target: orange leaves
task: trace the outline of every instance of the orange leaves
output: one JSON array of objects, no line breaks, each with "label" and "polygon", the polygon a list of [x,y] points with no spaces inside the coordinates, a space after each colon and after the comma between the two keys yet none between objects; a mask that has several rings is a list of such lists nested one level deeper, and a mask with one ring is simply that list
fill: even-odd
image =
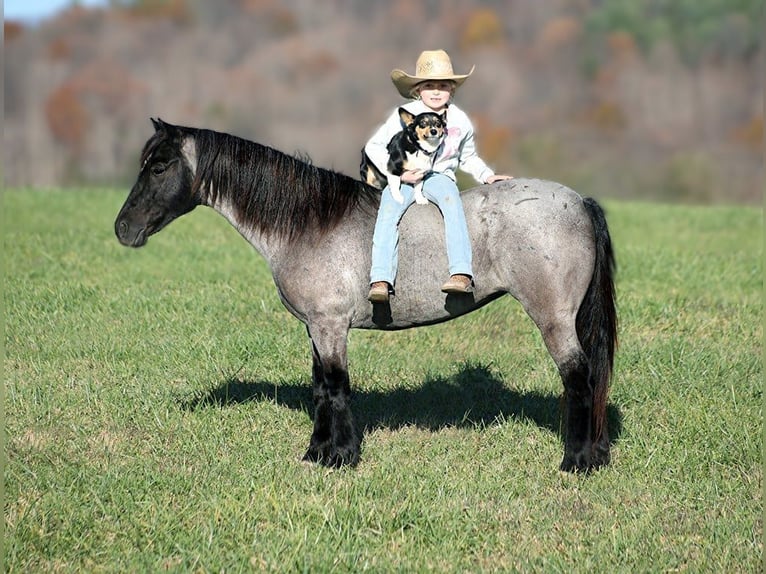
[{"label": "orange leaves", "polygon": [[186,0],[140,0],[126,5],[121,11],[126,16],[138,18],[154,19],[165,18],[183,24],[189,23],[193,21],[193,12]]},{"label": "orange leaves", "polygon": [[761,150],[764,142],[764,120],[762,115],[758,115],[753,117],[748,121],[734,129],[731,134],[732,139],[736,142],[756,150]]},{"label": "orange leaves", "polygon": [[603,131],[617,131],[625,127],[627,119],[621,106],[613,101],[602,101],[587,109],[583,114],[582,119],[587,123]]},{"label": "orange leaves", "polygon": [[536,42],[536,50],[543,55],[554,55],[559,50],[565,49],[570,46],[580,38],[582,31],[582,24],[578,19],[571,17],[562,17],[553,19],[545,25]]},{"label": "orange leaves", "polygon": [[22,34],[24,30],[24,26],[18,22],[10,21],[4,21],[4,42],[9,42],[13,40]]},{"label": "orange leaves", "polygon": [[474,11],[469,17],[460,39],[461,48],[468,49],[484,46],[497,46],[503,43],[504,35],[504,29],[502,21],[495,12],[494,10],[487,8],[481,8]]},{"label": "orange leaves", "polygon": [[85,141],[91,114],[97,115],[103,111],[112,115],[119,115],[131,99],[145,93],[145,86],[134,80],[127,70],[115,62],[107,59],[99,59],[81,68],[77,73],[51,93],[45,104],[45,114],[49,128],[57,140],[76,151],[80,149]]},{"label": "orange leaves", "polygon": [[88,125],[88,116],[76,93],[75,89],[69,84],[64,84],[54,91],[46,102],[45,113],[48,124],[55,138],[62,143],[76,150],[80,149],[84,141]]},{"label": "orange leaves", "polygon": [[510,128],[506,126],[500,125],[495,121],[483,114],[477,114],[474,119],[476,130],[476,137],[479,149],[480,156],[490,163],[502,162],[509,153],[512,137],[512,133]]}]

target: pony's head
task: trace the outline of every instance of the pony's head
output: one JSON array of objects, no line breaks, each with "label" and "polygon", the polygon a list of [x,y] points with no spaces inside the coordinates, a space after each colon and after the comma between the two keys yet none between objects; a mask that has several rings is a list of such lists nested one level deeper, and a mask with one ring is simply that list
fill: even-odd
[{"label": "pony's head", "polygon": [[194,176],[190,157],[184,152],[185,133],[183,128],[168,124],[159,119],[151,119],[155,129],[154,135],[146,142],[141,155],[140,171],[136,182],[115,221],[115,232],[120,242],[125,246],[139,247],[145,244],[149,236],[159,231],[176,218],[190,211],[200,203],[192,190]]}]

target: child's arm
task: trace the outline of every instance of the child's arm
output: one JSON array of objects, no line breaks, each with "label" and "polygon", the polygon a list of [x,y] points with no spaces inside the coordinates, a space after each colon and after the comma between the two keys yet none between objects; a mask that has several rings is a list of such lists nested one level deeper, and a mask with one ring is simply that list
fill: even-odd
[{"label": "child's arm", "polygon": [[395,110],[384,124],[379,127],[366,144],[364,149],[370,159],[373,163],[382,173],[387,174],[388,172],[387,166],[389,158],[387,147],[392,137],[402,129],[401,122],[398,114]]},{"label": "child's arm", "polygon": [[480,158],[476,150],[473,128],[471,127],[467,132],[462,144],[459,159],[459,168],[472,176],[480,184],[486,183],[488,179],[494,175],[494,171]]}]

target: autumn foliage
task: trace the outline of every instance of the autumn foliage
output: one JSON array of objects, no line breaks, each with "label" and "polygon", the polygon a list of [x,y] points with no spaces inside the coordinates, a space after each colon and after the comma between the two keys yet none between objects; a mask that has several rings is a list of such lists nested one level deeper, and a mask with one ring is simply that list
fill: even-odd
[{"label": "autumn foliage", "polygon": [[80,150],[84,141],[88,127],[88,118],[87,113],[79,98],[75,87],[70,84],[64,84],[52,92],[45,104],[45,113],[47,122],[54,137],[60,142],[75,151]]},{"label": "autumn foliage", "polygon": [[[473,118],[479,152],[497,172],[559,179],[574,187],[584,181],[590,192],[641,194],[675,188],[677,197],[713,197],[725,188],[727,198],[760,199],[763,136],[762,73],[764,57],[753,0],[700,0],[675,4],[642,0],[518,2],[451,0],[432,2],[357,0],[229,0],[217,3],[197,0],[115,0],[96,10],[75,2],[55,18],[33,27],[5,21],[5,126],[6,181],[13,185],[54,185],[71,173],[71,181],[123,181],[151,128],[148,117],[233,133],[287,151],[304,151],[315,163],[354,175],[358,170],[358,150],[382,118],[401,102],[387,75],[394,67],[412,72],[419,51],[445,48],[458,74],[475,66],[475,73],[456,95],[456,102]],[[710,176],[699,180],[686,176],[705,164]],[[733,186],[714,186],[732,176]]]},{"label": "autumn foliage", "polygon": [[4,42],[8,42],[12,41],[21,35],[24,31],[24,27],[20,23],[11,21],[4,21]]},{"label": "autumn foliage", "polygon": [[479,8],[472,12],[468,19],[467,23],[461,37],[461,48],[468,49],[484,46],[498,46],[503,42],[504,36],[504,29],[502,21],[498,16],[494,10],[487,8]]}]

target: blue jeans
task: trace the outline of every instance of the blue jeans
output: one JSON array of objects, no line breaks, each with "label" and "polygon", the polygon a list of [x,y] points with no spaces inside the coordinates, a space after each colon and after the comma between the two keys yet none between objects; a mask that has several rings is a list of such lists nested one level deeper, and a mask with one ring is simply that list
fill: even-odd
[{"label": "blue jeans", "polygon": [[[444,219],[446,243],[449,266],[449,274],[463,274],[473,277],[471,244],[459,191],[455,182],[442,173],[431,173],[424,182],[423,195],[438,206]],[[414,202],[414,190],[411,185],[401,184],[401,190],[404,200],[403,204],[396,203],[388,186],[383,190],[373,238],[372,259],[370,282],[385,281],[394,286],[398,262],[398,246],[399,238],[398,225],[405,212]]]}]

